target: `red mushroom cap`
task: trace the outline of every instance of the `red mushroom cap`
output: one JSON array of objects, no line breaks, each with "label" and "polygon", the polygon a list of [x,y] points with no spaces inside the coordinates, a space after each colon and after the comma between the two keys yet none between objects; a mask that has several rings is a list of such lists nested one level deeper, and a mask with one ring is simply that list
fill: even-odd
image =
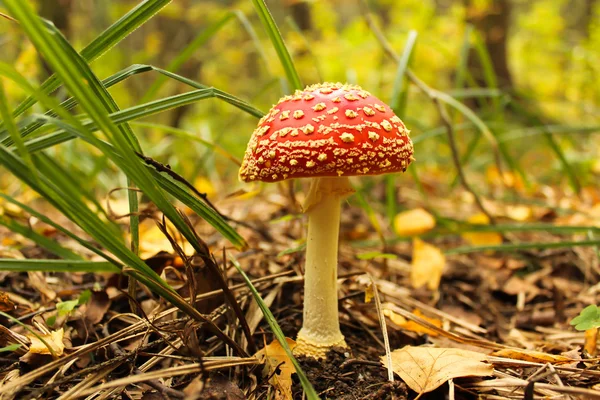
[{"label": "red mushroom cap", "polygon": [[287,179],[308,177],[370,175],[404,171],[413,158],[413,147],[408,131],[403,123],[386,104],[358,86],[338,83],[323,83],[309,86],[304,90],[283,98],[261,119],[250,140],[239,174],[241,180],[246,182],[255,181],[273,182]]}]

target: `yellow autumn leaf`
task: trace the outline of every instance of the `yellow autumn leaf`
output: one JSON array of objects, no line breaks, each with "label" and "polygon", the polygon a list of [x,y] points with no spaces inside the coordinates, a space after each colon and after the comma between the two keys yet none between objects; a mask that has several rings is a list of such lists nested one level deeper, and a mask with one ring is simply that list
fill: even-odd
[{"label": "yellow autumn leaf", "polygon": [[[153,220],[147,220],[140,224],[140,254],[142,258],[148,258],[161,251],[174,252],[173,247],[169,240]],[[186,240],[182,239],[180,235],[174,235],[175,228],[168,220],[167,222],[168,232],[171,234],[184,251],[192,249]]]},{"label": "yellow autumn leaf", "polygon": [[487,182],[493,185],[503,185],[509,188],[514,188],[519,190],[524,189],[524,185],[523,181],[519,175],[515,175],[510,171],[503,171],[502,177],[496,167],[497,166],[490,166],[486,171],[485,175]]},{"label": "yellow autumn leaf", "polygon": [[401,236],[416,236],[427,232],[434,228],[436,224],[435,218],[425,210],[421,208],[416,208],[418,209],[409,210],[398,213],[395,217],[393,225],[396,233]]},{"label": "yellow autumn leaf", "polygon": [[418,288],[426,284],[429,290],[436,290],[439,286],[446,260],[444,255],[440,249],[417,238],[413,238],[413,253],[411,267],[411,283],[414,288]]},{"label": "yellow autumn leaf", "polygon": [[[256,357],[265,362],[265,376],[271,376],[269,381],[277,390],[275,399],[282,400],[292,400],[292,374],[297,373],[290,359],[281,345],[277,340],[275,340],[255,354]],[[288,346],[292,349],[296,346],[296,342],[290,338],[286,338]]]},{"label": "yellow autumn leaf", "polygon": [[531,362],[544,363],[551,363],[556,364],[572,362],[575,360],[561,355],[555,355],[542,352],[538,351],[519,349],[502,349],[491,354],[497,357],[502,357]]},{"label": "yellow autumn leaf", "polygon": [[[414,391],[420,394],[429,392],[437,388],[449,380],[454,378],[472,376],[489,376],[493,374],[493,366],[483,362],[487,357],[483,354],[466,350],[450,348],[439,348],[407,346],[392,352],[392,370]],[[385,357],[381,357],[381,363],[385,365]]]},{"label": "yellow autumn leaf", "polygon": [[[439,336],[438,332],[434,331],[415,322],[407,319],[388,308],[387,309],[385,303],[383,307],[383,314],[390,319],[390,321],[399,327],[405,330],[421,334],[427,334],[431,336]],[[425,316],[420,310],[416,309],[413,312],[413,314],[440,328],[441,328],[443,324],[441,320],[436,319]]]},{"label": "yellow autumn leaf", "polygon": [[[499,233],[495,232],[466,232],[461,235],[463,239],[472,245],[480,246],[489,245],[497,245],[502,243],[502,237]],[[489,225],[489,219],[486,215],[482,213],[478,213],[468,218],[467,222],[474,225]]]},{"label": "yellow autumn leaf", "polygon": [[533,211],[532,211],[531,207],[524,205],[510,205],[506,207],[505,212],[506,216],[516,221],[523,222],[527,221],[532,219],[533,215]]},{"label": "yellow autumn leaf", "polygon": [[365,303],[370,303],[374,296],[373,283],[369,284],[365,290]]},{"label": "yellow autumn leaf", "polygon": [[35,354],[43,354],[47,355],[52,354],[48,346],[50,346],[54,352],[55,356],[61,356],[64,352],[64,347],[63,339],[64,335],[64,331],[62,328],[56,331],[52,331],[50,334],[44,335],[40,335],[43,341],[36,336],[32,334],[28,334],[27,336],[31,343],[29,348],[29,352]]},{"label": "yellow autumn leaf", "polygon": [[193,186],[201,193],[205,193],[209,198],[217,193],[211,181],[205,177],[203,176],[198,176],[194,181]]}]

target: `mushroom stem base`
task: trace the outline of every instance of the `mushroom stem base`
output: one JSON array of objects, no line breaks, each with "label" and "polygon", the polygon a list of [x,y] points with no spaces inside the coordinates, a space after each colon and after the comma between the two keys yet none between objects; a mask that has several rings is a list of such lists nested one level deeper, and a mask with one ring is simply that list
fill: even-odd
[{"label": "mushroom stem base", "polygon": [[293,351],[295,355],[309,356],[317,359],[321,358],[326,360],[327,354],[333,347],[348,348],[343,335],[340,334],[340,338],[336,341],[325,343],[317,343],[311,338],[305,337],[302,330],[297,334],[296,345]]}]

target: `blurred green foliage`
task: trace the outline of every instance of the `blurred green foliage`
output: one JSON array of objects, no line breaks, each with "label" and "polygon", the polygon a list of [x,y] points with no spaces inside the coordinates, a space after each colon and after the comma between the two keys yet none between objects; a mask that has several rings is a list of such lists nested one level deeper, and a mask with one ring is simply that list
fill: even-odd
[{"label": "blurred green foliage", "polygon": [[[488,98],[462,99],[460,89],[477,87],[480,83],[468,78],[464,87],[456,87],[457,75],[461,74],[465,44],[472,48],[482,33],[468,28],[469,20],[497,12],[491,0],[405,0],[370,0],[369,7],[396,53],[401,53],[411,29],[419,33],[411,64],[413,71],[430,86],[456,96],[467,102],[490,127],[536,182],[565,183],[559,162],[542,140],[542,124],[559,125],[561,134],[558,140],[569,162],[580,172],[584,183],[593,183],[600,171],[597,158],[600,148],[595,133],[600,121],[600,2],[568,0],[511,1],[506,57],[514,85],[493,101]],[[167,68],[194,40],[233,9],[248,19],[231,18],[192,53],[176,72],[203,84],[224,90],[246,100],[261,110],[268,110],[287,90],[283,70],[249,0],[225,1],[183,0],[174,2],[91,66],[98,77],[104,78],[132,64],[141,63]],[[397,68],[365,23],[364,11],[359,1],[327,0],[302,1],[292,0],[267,2],[283,35],[303,82],[308,84],[323,80],[356,83],[389,102]],[[154,127],[134,126],[146,153],[193,181],[199,176],[207,177],[217,190],[236,181],[236,165],[202,144]],[[202,139],[219,144],[235,157],[241,157],[256,120],[219,100],[207,100],[166,112],[146,120],[182,129]],[[81,49],[110,24],[134,6],[135,1],[43,0],[58,5],[46,17],[55,21],[67,21],[60,28],[77,50]],[[438,114],[432,102],[410,86],[405,119],[415,138],[425,134],[431,138],[417,141],[416,152],[419,167],[437,175],[452,171],[450,153]],[[50,73],[16,23],[3,19],[0,23],[1,60],[11,63],[32,82],[41,83]],[[98,153],[80,141],[72,141],[49,150],[56,158],[77,166],[87,177],[89,188],[125,186],[125,178],[103,157],[81,157],[87,153]],[[138,104],[159,76],[151,72],[133,77],[109,89],[120,107],[125,108]],[[494,162],[487,143],[480,141],[469,164],[470,171],[483,171]],[[463,154],[476,130],[459,114],[453,113],[460,149]],[[507,99],[516,97],[525,100],[526,107],[536,115],[535,123],[512,112]],[[190,88],[170,80],[160,88],[154,99],[186,91]],[[11,109],[26,97],[10,82],[5,83]],[[37,0],[39,12],[48,12],[49,7]],[[483,35],[504,35],[492,29]],[[309,28],[299,26],[308,21]]]}]

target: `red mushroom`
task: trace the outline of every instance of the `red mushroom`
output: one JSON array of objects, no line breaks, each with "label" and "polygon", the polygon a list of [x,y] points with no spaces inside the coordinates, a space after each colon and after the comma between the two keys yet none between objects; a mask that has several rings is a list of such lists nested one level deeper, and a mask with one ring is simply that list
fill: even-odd
[{"label": "red mushroom", "polygon": [[246,182],[257,181],[272,182],[295,178],[313,178],[303,209],[308,215],[303,326],[298,335],[295,353],[316,357],[326,357],[327,352],[334,346],[347,347],[339,326],[337,290],[337,259],[341,201],[354,192],[348,180],[348,176],[371,175],[404,171],[412,160],[413,148],[408,131],[402,122],[387,105],[358,86],[338,83],[324,83],[309,86],[304,90],[283,98],[261,119],[250,140],[239,174],[241,180]]}]

